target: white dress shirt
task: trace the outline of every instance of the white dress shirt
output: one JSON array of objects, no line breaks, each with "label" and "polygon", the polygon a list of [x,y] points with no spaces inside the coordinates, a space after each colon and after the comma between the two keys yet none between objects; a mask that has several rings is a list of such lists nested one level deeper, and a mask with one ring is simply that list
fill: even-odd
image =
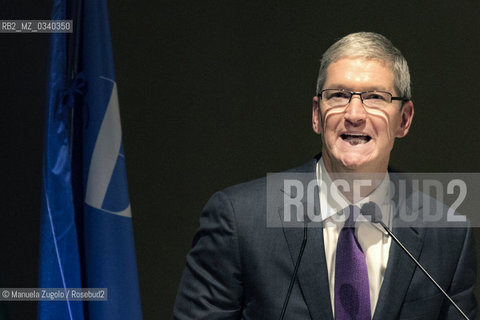
[{"label": "white dress shirt", "polygon": [[[331,188],[332,181],[324,166],[322,157],[316,166],[317,180],[320,187],[319,197],[321,218],[324,224],[323,234],[326,260],[332,309],[334,313],[334,293],[336,250],[338,237],[344,223],[344,218],[338,213],[351,204],[336,187]],[[379,292],[383,281],[389,255],[389,251],[391,243],[391,239],[381,226],[365,221],[356,223],[356,227],[355,234],[365,255],[368,273],[370,294],[371,314],[373,316],[378,299]],[[391,211],[393,207],[390,202],[390,179],[387,171],[382,181],[375,190],[366,197],[353,204],[359,206],[367,202],[372,201],[378,205],[382,213],[382,219],[387,226],[391,227],[391,219],[392,215]]]}]

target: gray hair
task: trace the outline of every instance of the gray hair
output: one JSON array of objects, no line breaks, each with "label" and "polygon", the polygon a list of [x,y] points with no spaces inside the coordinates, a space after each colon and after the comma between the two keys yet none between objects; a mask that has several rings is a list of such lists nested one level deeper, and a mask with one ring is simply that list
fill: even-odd
[{"label": "gray hair", "polygon": [[350,34],[342,38],[329,47],[322,56],[317,83],[317,95],[321,91],[325,82],[327,74],[327,69],[330,64],[344,58],[362,58],[383,61],[389,63],[394,75],[394,88],[400,96],[409,99],[411,98],[411,94],[410,75],[408,65],[406,60],[400,51],[383,35],[371,32],[359,32]]}]

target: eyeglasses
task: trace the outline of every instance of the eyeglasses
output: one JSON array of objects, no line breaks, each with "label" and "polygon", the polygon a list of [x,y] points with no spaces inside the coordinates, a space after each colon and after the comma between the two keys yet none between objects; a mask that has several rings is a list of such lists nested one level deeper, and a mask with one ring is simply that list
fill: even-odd
[{"label": "eyeglasses", "polygon": [[385,108],[392,103],[392,100],[400,100],[405,102],[411,100],[404,97],[393,97],[391,93],[382,91],[372,90],[374,91],[355,92],[347,90],[341,89],[323,89],[318,95],[319,99],[325,102],[326,106],[330,108],[340,107],[344,107],[348,105],[351,101],[353,95],[359,95],[363,104],[367,107],[381,109]]}]

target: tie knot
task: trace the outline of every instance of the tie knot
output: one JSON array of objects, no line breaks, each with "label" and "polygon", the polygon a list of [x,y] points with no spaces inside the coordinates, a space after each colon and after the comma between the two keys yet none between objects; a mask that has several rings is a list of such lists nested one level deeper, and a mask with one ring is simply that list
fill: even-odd
[{"label": "tie knot", "polygon": [[355,222],[360,214],[360,208],[356,206],[352,205],[348,206],[350,207],[345,208],[344,212],[345,214],[346,219],[345,222],[344,227],[350,228],[354,228],[355,226]]}]

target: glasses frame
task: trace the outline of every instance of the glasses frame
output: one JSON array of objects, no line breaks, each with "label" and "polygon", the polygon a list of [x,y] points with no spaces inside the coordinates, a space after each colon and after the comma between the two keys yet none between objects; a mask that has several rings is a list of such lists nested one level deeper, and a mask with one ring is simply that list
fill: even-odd
[{"label": "glasses frame", "polygon": [[322,96],[323,92],[331,90],[339,91],[343,92],[350,93],[350,97],[348,103],[340,107],[345,107],[349,105],[353,96],[357,95],[360,97],[362,104],[368,107],[364,102],[363,97],[362,95],[366,93],[371,93],[375,92],[388,94],[391,98],[389,102],[386,103],[392,103],[392,101],[400,101],[407,102],[411,100],[411,99],[404,97],[397,97],[393,96],[390,92],[379,90],[371,90],[360,92],[356,92],[344,89],[334,89],[326,88],[328,89],[324,89],[317,94],[318,99],[323,101]]}]

